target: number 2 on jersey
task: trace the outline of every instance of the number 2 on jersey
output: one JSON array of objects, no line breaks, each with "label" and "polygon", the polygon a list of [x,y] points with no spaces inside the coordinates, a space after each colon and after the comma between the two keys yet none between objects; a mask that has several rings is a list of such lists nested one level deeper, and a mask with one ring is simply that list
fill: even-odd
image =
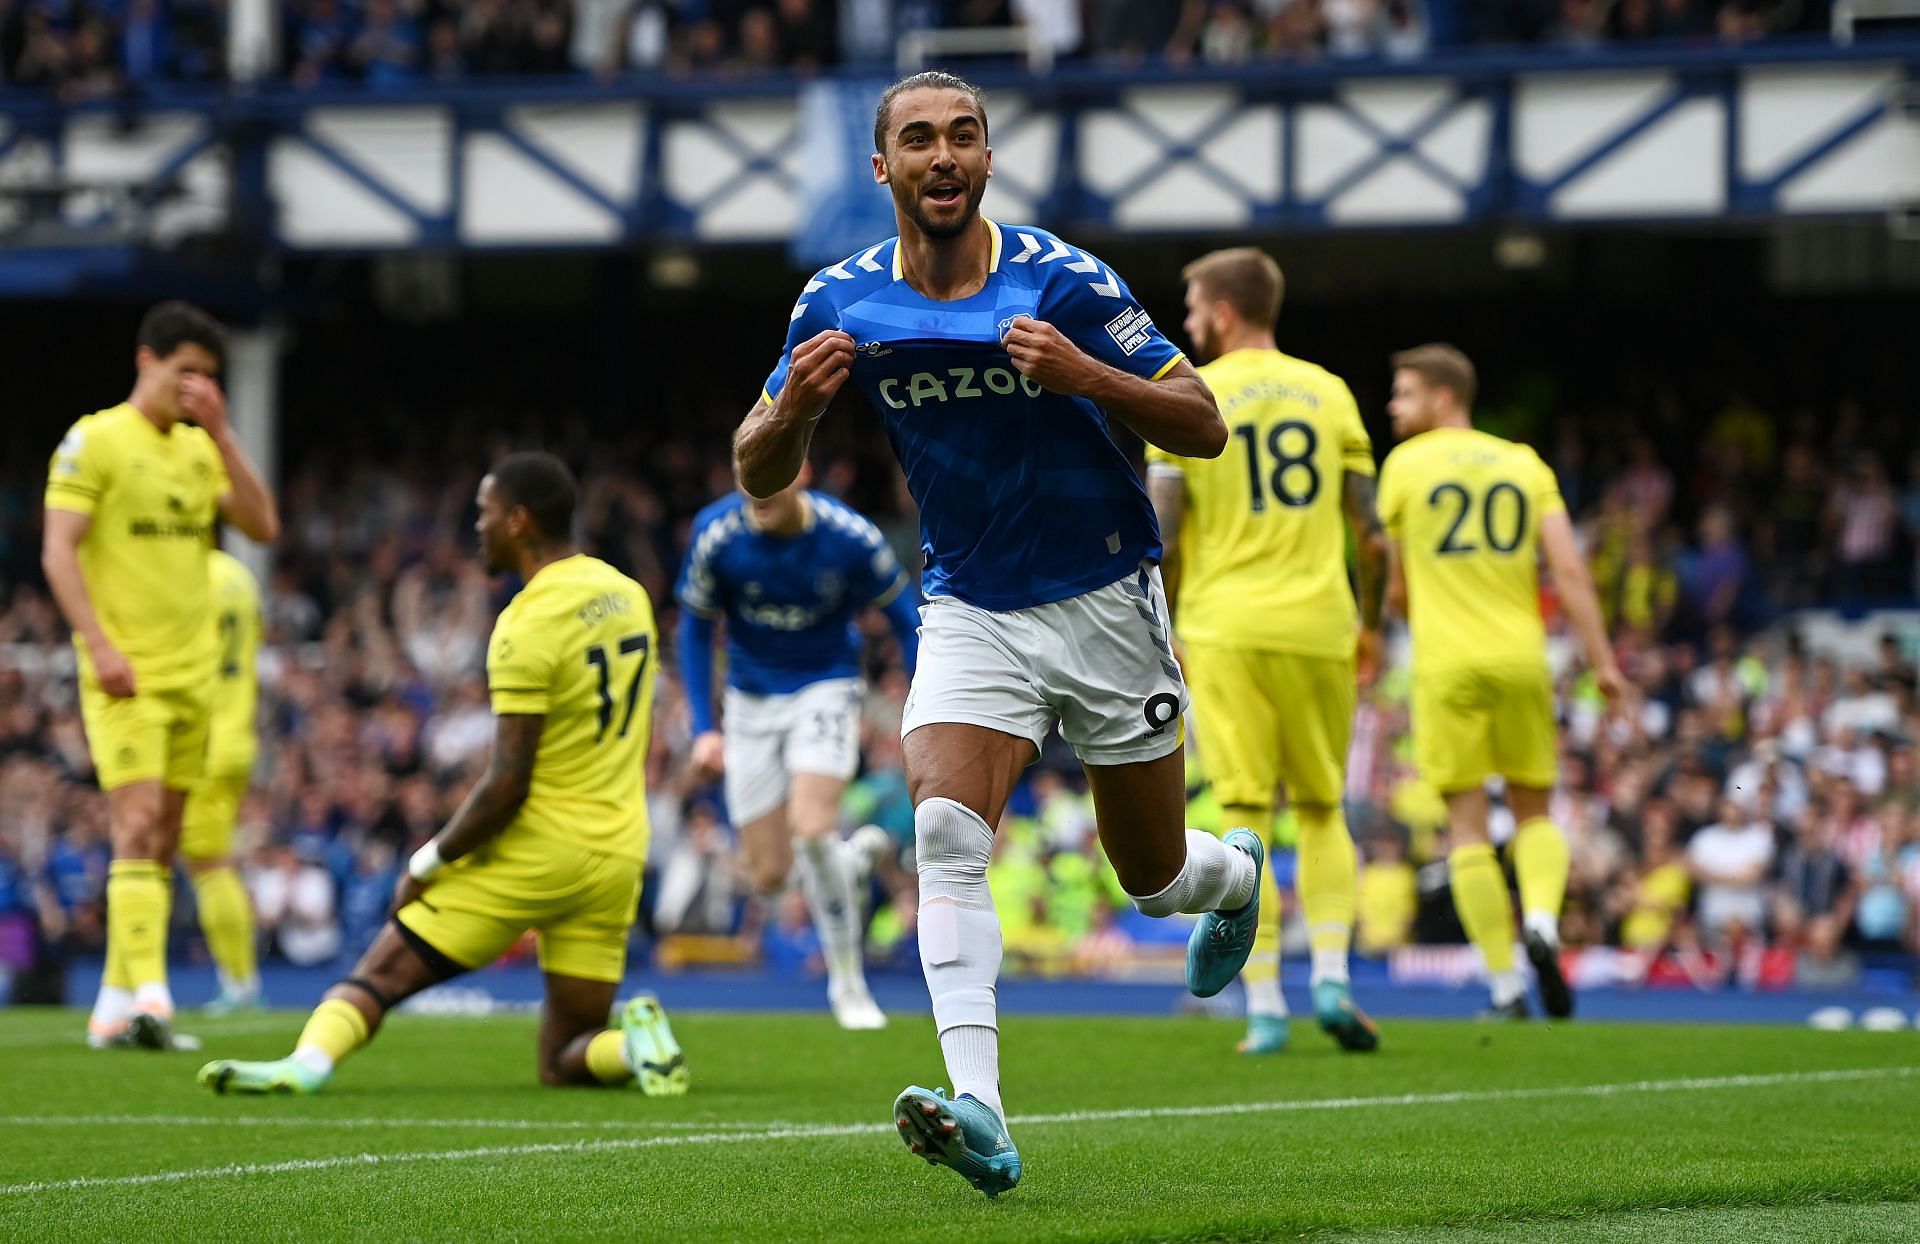
[{"label": "number 2 on jersey", "polygon": [[[648,658],[650,641],[649,636],[641,634],[624,637],[618,642],[618,653],[622,656],[640,654],[627,687],[626,702],[618,737],[626,738],[634,716],[638,691]],[[611,663],[607,645],[599,645],[587,650],[586,661],[597,669],[599,705],[596,744],[604,741],[611,724],[615,706],[611,691]]]},{"label": "number 2 on jersey", "polygon": [[[1280,504],[1295,508],[1310,505],[1318,495],[1321,483],[1321,474],[1313,459],[1319,445],[1317,433],[1312,425],[1298,420],[1290,420],[1275,424],[1266,439],[1267,452],[1274,464],[1266,482]],[[1259,440],[1256,425],[1250,422],[1237,425],[1232,431],[1246,442],[1252,512],[1259,513],[1266,509],[1259,449]],[[1307,472],[1307,482],[1304,491],[1296,491],[1289,487],[1289,472],[1297,467]],[[1299,454],[1287,454],[1285,440],[1289,432],[1299,432],[1305,439]]]},{"label": "number 2 on jersey", "polygon": [[[1519,547],[1525,535],[1528,521],[1528,507],[1525,495],[1515,484],[1499,481],[1488,489],[1481,501],[1481,532],[1488,547],[1499,553],[1512,553]],[[1474,499],[1466,487],[1453,481],[1436,485],[1429,497],[1429,505],[1437,509],[1449,503],[1457,507],[1436,551],[1441,556],[1475,552],[1480,546],[1464,536],[1463,529],[1474,506]],[[1496,502],[1504,493],[1512,497],[1512,522],[1510,530],[1504,537],[1497,531]]]}]

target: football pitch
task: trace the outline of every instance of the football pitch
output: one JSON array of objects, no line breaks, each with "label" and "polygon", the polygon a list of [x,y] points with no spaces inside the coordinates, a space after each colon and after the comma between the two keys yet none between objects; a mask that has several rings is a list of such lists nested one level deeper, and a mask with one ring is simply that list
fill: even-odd
[{"label": "football pitch", "polygon": [[458,1018],[401,1015],[316,1098],[216,1098],[193,1081],[205,1057],[275,1057],[289,1048],[303,1016],[281,1012],[183,1024],[206,1038],[203,1055],[85,1050],[79,1012],[15,1010],[0,1012],[0,1239],[863,1240],[1243,1240],[1289,1238],[1492,1240],[1887,1240],[1920,1238],[1920,1035],[1750,1027],[1390,1022],[1377,1056],[1344,1055],[1298,1018],[1288,1054],[1254,1061],[1233,1053],[1237,1022],[1205,1019],[1009,1019],[1004,1032],[1005,1092],[1026,1169],[1021,1187],[994,1202],[907,1153],[891,1124],[891,1099],[906,1083],[942,1083],[928,1017],[902,1014],[886,1033],[842,1034],[823,1016],[682,1014],[673,1018],[695,1078],[687,1098],[650,1100],[636,1091],[542,1089],[534,1080],[532,1017]]}]

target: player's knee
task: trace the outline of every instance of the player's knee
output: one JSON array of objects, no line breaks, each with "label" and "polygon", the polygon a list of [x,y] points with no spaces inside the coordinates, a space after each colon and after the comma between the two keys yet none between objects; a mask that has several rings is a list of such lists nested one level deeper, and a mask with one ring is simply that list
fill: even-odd
[{"label": "player's knee", "polygon": [[915,810],[915,828],[918,868],[923,884],[962,885],[984,881],[993,850],[994,834],[978,815],[955,801],[941,797],[924,800]]}]

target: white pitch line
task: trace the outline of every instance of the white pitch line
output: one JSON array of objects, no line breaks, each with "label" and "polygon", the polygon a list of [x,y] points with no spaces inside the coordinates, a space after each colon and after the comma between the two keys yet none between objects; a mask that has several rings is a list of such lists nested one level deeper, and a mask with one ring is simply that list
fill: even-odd
[{"label": "white pitch line", "polygon": [[[122,1176],[101,1176],[0,1185],[0,1196],[178,1183],[185,1181],[409,1163],[443,1162],[556,1153],[588,1154],[654,1148],[892,1134],[896,1129],[883,1123],[768,1127],[751,1131],[707,1131],[647,1137],[495,1146],[392,1154],[369,1153],[268,1163],[237,1164]],[[1599,1097],[1656,1092],[1713,1090],[1903,1078],[1920,1075],[1920,1066],[1738,1075],[1515,1089],[1236,1103],[1200,1106],[1142,1108],[1015,1116],[1008,1121],[1014,1126],[1041,1126],[1066,1123],[1340,1110],[1554,1098]]]},{"label": "white pitch line", "polygon": [[0,1116],[0,1127],[154,1126],[158,1127],[228,1125],[317,1129],[377,1129],[410,1128],[540,1131],[544,1130],[577,1131],[643,1129],[674,1131],[756,1131],[802,1127],[806,1125],[777,1119],[746,1122],[666,1120],[570,1120],[548,1121],[521,1119],[377,1117],[326,1118],[291,1115],[159,1115],[115,1114],[101,1115]]}]

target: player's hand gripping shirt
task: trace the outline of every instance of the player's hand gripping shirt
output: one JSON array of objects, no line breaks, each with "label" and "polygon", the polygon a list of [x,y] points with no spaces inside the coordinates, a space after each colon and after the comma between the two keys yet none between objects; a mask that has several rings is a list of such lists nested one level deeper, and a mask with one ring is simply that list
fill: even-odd
[{"label": "player's hand gripping shirt", "polygon": [[1187,507],[1182,529],[1178,632],[1190,642],[1330,658],[1352,657],[1357,615],[1345,565],[1344,474],[1374,474],[1371,443],[1345,382],[1322,368],[1272,349],[1235,350],[1198,369],[1214,394],[1230,433],[1225,451],[1215,460],[1187,459],[1148,447],[1149,470],[1177,472],[1184,484]]},{"label": "player's hand gripping shirt", "polygon": [[[103,631],[133,667],[138,691],[148,692],[202,683],[213,659],[207,557],[219,500],[231,487],[217,448],[205,431],[183,422],[163,433],[132,405],[125,403],[77,420],[57,447],[50,463],[45,507],[87,515],[93,520],[78,549],[79,564]],[[85,640],[74,636],[82,681],[92,686],[95,679]]]},{"label": "player's hand gripping shirt", "polygon": [[1024,316],[1050,323],[1090,356],[1131,374],[1157,380],[1181,359],[1110,267],[1042,229],[989,224],[992,246],[987,282],[978,294],[948,303],[927,299],[902,279],[897,237],[815,274],[793,309],[787,344],[763,391],[769,402],[781,392],[793,347],[831,328],[849,332],[857,345],[853,377],[882,416],[920,514],[927,596],[952,596],[989,610],[1014,610],[1066,599],[1130,576],[1161,551],[1156,524],[1139,476],[1108,434],[1107,415],[1089,399],[1052,393],[1020,374],[1000,342],[1014,319]]},{"label": "player's hand gripping shirt", "polygon": [[1545,515],[1565,510],[1554,474],[1532,449],[1474,429],[1439,428],[1414,437],[1395,448],[1382,465],[1378,498],[1380,517],[1398,542],[1406,580],[1416,668],[1420,672],[1474,666],[1537,664],[1545,661],[1545,632],[1539,605],[1538,564],[1541,522]]},{"label": "player's hand gripping shirt", "polygon": [[259,589],[250,571],[237,559],[217,547],[209,552],[208,571],[212,607],[211,620],[215,650],[215,681],[211,705],[206,773],[213,776],[244,776],[251,772],[257,753],[256,715],[258,696],[257,656],[263,634]]},{"label": "player's hand gripping shirt", "polygon": [[836,499],[810,490],[808,526],[796,536],[783,536],[754,529],[744,498],[735,493],[709,505],[696,516],[676,595],[684,607],[703,617],[726,617],[729,685],[753,695],[785,695],[822,680],[860,676],[859,641],[852,622],[856,612],[869,605],[882,608],[907,588],[907,578],[877,526]]},{"label": "player's hand gripping shirt", "polygon": [[643,587],[596,558],[578,554],[544,566],[501,613],[488,646],[488,679],[494,713],[539,715],[545,718],[528,796],[505,834],[526,833],[561,840],[596,852],[643,860],[648,840],[643,768],[651,729],[658,637],[651,603]]}]

